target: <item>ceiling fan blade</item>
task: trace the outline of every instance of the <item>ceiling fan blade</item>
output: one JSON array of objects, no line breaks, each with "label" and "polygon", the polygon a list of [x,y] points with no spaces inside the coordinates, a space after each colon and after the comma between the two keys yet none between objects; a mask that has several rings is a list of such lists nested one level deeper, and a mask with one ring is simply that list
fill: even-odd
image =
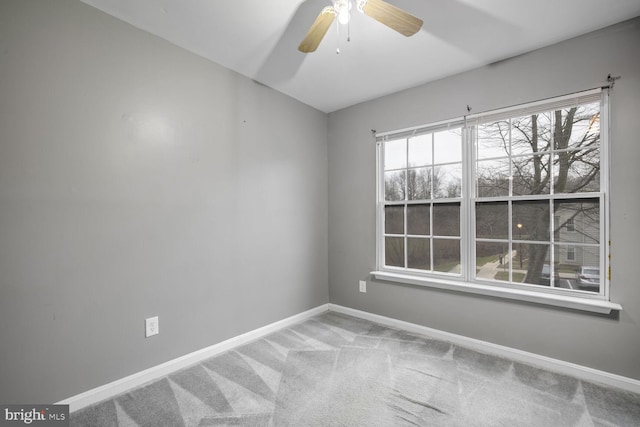
[{"label": "ceiling fan blade", "polygon": [[336,17],[336,12],[332,6],[327,6],[322,10],[308,31],[305,37],[298,47],[298,50],[304,53],[314,52],[317,48]]},{"label": "ceiling fan blade", "polygon": [[419,31],[423,24],[422,20],[406,12],[401,9],[382,0],[368,0],[362,9],[365,14],[394,30],[408,37]]}]

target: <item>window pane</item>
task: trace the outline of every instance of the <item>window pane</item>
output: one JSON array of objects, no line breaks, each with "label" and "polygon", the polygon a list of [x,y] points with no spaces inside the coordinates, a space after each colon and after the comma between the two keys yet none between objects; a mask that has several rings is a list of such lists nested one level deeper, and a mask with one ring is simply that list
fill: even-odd
[{"label": "window pane", "polygon": [[389,266],[404,267],[404,238],[398,237],[385,237],[385,265]]},{"label": "window pane", "polygon": [[462,168],[460,163],[456,165],[450,165],[435,167],[434,169],[433,186],[434,198],[455,198],[460,197],[461,193],[462,177]]},{"label": "window pane", "polygon": [[408,200],[418,200],[429,199],[431,194],[431,168],[420,168],[416,169],[410,169],[407,171],[408,177],[407,184]]},{"label": "window pane", "polygon": [[415,137],[409,139],[408,145],[409,155],[409,167],[424,166],[432,165],[432,133]]},{"label": "window pane", "polygon": [[407,238],[408,250],[408,268],[411,268],[425,270],[430,270],[430,240],[425,238]]},{"label": "window pane", "polygon": [[398,140],[388,141],[384,142],[384,166],[385,170],[401,169],[406,167],[407,149],[406,139],[400,139]]},{"label": "window pane", "polygon": [[535,155],[530,157],[518,157],[513,159],[513,195],[522,195],[549,194],[550,184],[550,155]]},{"label": "window pane", "polygon": [[430,205],[424,204],[420,204],[418,205],[407,205],[407,234],[412,235],[430,235]]},{"label": "window pane", "polygon": [[536,200],[534,201],[514,201],[512,207],[512,239],[519,240],[550,241],[549,222],[549,200]]},{"label": "window pane", "polygon": [[434,261],[434,271],[447,272],[459,274],[460,272],[460,240],[448,239],[433,239]]},{"label": "window pane", "polygon": [[483,279],[509,281],[509,270],[508,241],[503,242],[476,242],[476,277]]},{"label": "window pane", "polygon": [[575,283],[578,289],[586,291],[599,292],[602,274],[599,267],[600,263],[599,251],[598,247],[587,247],[577,246],[575,252],[578,267],[575,278]]},{"label": "window pane", "polygon": [[434,133],[434,164],[461,162],[462,160],[462,144],[461,129],[459,128],[448,130]]},{"label": "window pane", "polygon": [[556,149],[592,147],[600,143],[600,102],[585,104],[572,108],[561,110],[555,113],[560,119],[566,129],[562,134],[555,135]]},{"label": "window pane", "polygon": [[524,154],[532,154],[536,152],[547,151],[551,149],[552,113],[539,113],[541,114],[529,115],[511,119],[512,143],[511,152],[513,156]]},{"label": "window pane", "polygon": [[600,237],[600,216],[599,199],[593,198],[581,200],[555,200],[554,205],[555,230],[554,234],[556,242],[589,243],[587,244],[599,243]]},{"label": "window pane", "polygon": [[555,193],[597,192],[600,190],[600,151],[598,147],[586,150],[561,152],[557,154],[554,159],[555,170],[554,183],[554,189]]},{"label": "window pane", "polygon": [[478,197],[509,196],[510,173],[509,168],[510,162],[508,158],[503,159],[499,159],[477,162],[476,180],[477,192]]},{"label": "window pane", "polygon": [[482,159],[509,156],[509,120],[506,121],[499,121],[490,123],[482,124],[477,127],[476,156],[477,159]]},{"label": "window pane", "polygon": [[508,202],[486,202],[476,204],[476,237],[480,238],[503,239],[507,239],[509,227]]},{"label": "window pane", "polygon": [[546,286],[550,286],[551,269],[550,262],[550,244],[520,243],[514,243],[514,249],[516,249],[516,257],[513,261],[513,270],[525,273],[524,283]]},{"label": "window pane", "polygon": [[404,234],[404,206],[385,206],[385,234]]},{"label": "window pane", "polygon": [[405,199],[405,195],[406,171],[396,171],[394,172],[385,172],[385,200],[390,201],[397,201]]},{"label": "window pane", "polygon": [[[554,261],[561,276],[561,277],[566,279],[569,275],[569,279],[573,279],[577,270],[576,253],[576,247],[574,246],[556,244],[558,245],[554,245]],[[563,287],[567,287],[565,282]]]},{"label": "window pane", "polygon": [[449,203],[443,204],[433,204],[433,234],[439,236],[460,236],[460,203]]}]

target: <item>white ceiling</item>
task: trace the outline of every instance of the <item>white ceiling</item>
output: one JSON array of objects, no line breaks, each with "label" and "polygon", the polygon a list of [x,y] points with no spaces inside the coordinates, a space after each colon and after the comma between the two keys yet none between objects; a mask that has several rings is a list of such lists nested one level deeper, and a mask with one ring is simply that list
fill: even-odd
[{"label": "white ceiling", "polygon": [[[425,21],[422,30],[410,38],[406,38],[374,20],[354,10],[350,27],[351,41],[347,42],[343,28],[338,39],[335,24],[328,32],[317,51],[309,54],[300,53],[296,48],[322,8],[330,4],[331,0],[81,0],[107,13],[264,84],[325,112],[329,112],[517,55],[616,23],[640,15],[640,0],[386,0]],[[337,45],[342,53],[336,54]]]}]

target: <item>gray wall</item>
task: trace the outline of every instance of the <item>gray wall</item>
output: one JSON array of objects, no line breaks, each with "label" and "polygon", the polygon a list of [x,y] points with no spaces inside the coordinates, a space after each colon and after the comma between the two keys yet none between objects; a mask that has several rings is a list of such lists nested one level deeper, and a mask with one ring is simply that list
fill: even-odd
[{"label": "gray wall", "polygon": [[[332,113],[329,117],[329,279],[331,302],[366,311],[623,375],[640,380],[640,286],[638,278],[638,243],[640,239],[640,200],[637,195],[640,178],[640,114],[640,19],[631,21],[505,61]],[[612,155],[611,184],[612,300],[621,303],[625,309],[618,316],[602,316],[439,290],[374,281],[369,281],[367,294],[358,293],[358,280],[370,279],[369,272],[375,269],[375,148],[370,130],[387,131],[463,116],[467,105],[479,112],[592,88],[604,84],[608,73],[621,76],[612,93]]]},{"label": "gray wall", "polygon": [[[328,302],[327,241],[327,116],[320,112],[75,1],[2,0],[0,8],[0,403],[54,402],[256,328]],[[144,339],[144,317],[160,315],[160,336]]]}]

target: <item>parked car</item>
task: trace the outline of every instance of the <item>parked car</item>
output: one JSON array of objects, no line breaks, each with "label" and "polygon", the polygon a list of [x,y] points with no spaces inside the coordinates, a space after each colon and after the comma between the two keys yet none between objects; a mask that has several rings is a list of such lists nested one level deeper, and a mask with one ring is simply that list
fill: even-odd
[{"label": "parked car", "polygon": [[[549,286],[551,285],[551,279],[550,281],[551,274],[551,270],[550,265],[544,264],[542,270],[540,277],[540,285]],[[555,286],[558,286],[558,282],[560,278],[558,272],[554,270],[554,282]]]},{"label": "parked car", "polygon": [[577,284],[580,289],[589,290],[599,290],[600,280],[600,271],[599,267],[586,266],[582,266],[577,270],[576,275],[576,280]]}]

